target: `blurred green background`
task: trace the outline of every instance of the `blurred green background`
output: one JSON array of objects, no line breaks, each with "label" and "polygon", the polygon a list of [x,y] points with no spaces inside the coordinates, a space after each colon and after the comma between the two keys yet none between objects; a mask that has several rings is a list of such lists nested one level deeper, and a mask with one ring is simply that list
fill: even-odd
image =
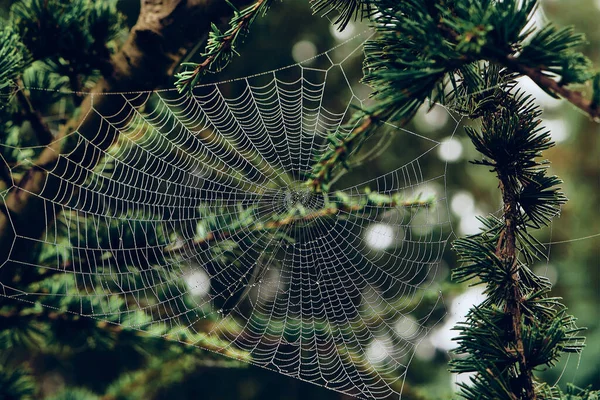
[{"label": "blurred green background", "polygon": [[[569,199],[560,216],[539,238],[548,245],[549,260],[534,267],[535,272],[549,277],[554,284],[553,294],[562,297],[570,312],[578,318],[580,326],[586,327],[587,346],[581,357],[571,356],[554,369],[541,373],[548,382],[573,383],[581,387],[600,387],[600,132],[598,125],[564,102],[552,99],[528,81],[522,80],[523,89],[534,94],[544,110],[543,118],[558,146],[544,155],[552,162],[551,171],[565,181],[563,188]],[[475,216],[498,211],[501,204],[496,182],[486,169],[468,164],[477,155],[461,128],[444,109],[438,106],[429,111],[424,107],[407,129],[441,142],[434,150],[436,158],[430,165],[423,161],[420,166],[432,177],[432,171],[446,172],[446,187],[434,186],[430,190],[447,201],[454,235],[475,233],[479,224]],[[267,16],[258,20],[240,50],[240,54],[223,73],[206,77],[209,82],[250,75],[300,62],[329,49],[367,28],[364,23],[351,23],[345,32],[337,32],[328,19],[313,16],[306,0],[287,0],[276,4]],[[250,365],[221,365],[217,361],[195,370],[181,382],[158,392],[157,398],[246,399],[343,399],[347,396]],[[445,319],[421,345],[408,371],[405,387],[407,398],[451,398],[458,378],[447,372],[452,333],[449,328],[462,318],[470,306],[480,300],[479,289],[451,285],[449,269],[457,262],[448,246],[436,278],[440,287],[444,288]],[[81,356],[62,366],[49,359],[39,359],[37,368],[44,394],[50,395],[67,386],[85,385],[101,392],[115,377],[114,365],[122,361],[122,355],[108,353],[104,355]],[[600,66],[600,0],[545,0],[539,19],[549,18],[561,25],[574,25],[588,36],[589,44],[583,51]],[[431,143],[391,130],[392,140],[387,152],[362,167],[358,167],[337,183],[340,187],[386,173],[432,148]],[[134,24],[139,7],[138,0],[122,0],[119,5],[129,25]],[[356,82],[361,74],[361,57],[356,57],[343,65],[350,80]],[[324,99],[335,108],[336,97]],[[366,95],[365,88],[356,85],[355,90]],[[169,375],[170,369],[164,368],[159,373]],[[4,10],[11,3],[4,1]]]}]

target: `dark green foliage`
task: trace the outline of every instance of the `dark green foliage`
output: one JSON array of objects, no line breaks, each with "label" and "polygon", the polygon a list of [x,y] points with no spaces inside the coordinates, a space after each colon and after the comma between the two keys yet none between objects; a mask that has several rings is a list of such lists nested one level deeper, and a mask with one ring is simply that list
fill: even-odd
[{"label": "dark green foliage", "polygon": [[497,97],[493,101],[504,101],[505,104],[482,118],[482,126],[480,130],[467,127],[466,132],[476,148],[485,158],[473,163],[488,166],[500,176],[506,177],[510,190],[515,192],[519,204],[522,208],[520,219],[523,224],[538,228],[549,223],[552,217],[558,213],[560,205],[566,201],[565,196],[555,187],[562,182],[555,176],[547,177],[544,169],[547,162],[536,160],[546,150],[554,146],[550,139],[550,133],[544,130],[539,119],[540,111],[535,105],[532,99],[522,94],[518,93],[504,100]]},{"label": "dark green foliage", "polygon": [[69,86],[69,81],[68,77],[59,74],[53,71],[52,67],[43,62],[38,61],[33,63],[32,67],[25,70],[22,76],[22,82],[25,87],[39,88],[45,88],[49,89],[43,95],[37,91],[30,91],[30,100],[36,109],[45,109],[48,105],[56,102],[66,95],[60,91],[68,90]]},{"label": "dark green foliage", "polygon": [[[538,74],[551,73],[559,77],[561,84],[586,82],[592,78],[591,62],[575,49],[585,42],[583,36],[570,29],[559,29],[550,24],[540,30],[531,29],[533,14],[539,4],[534,0],[497,2],[492,0],[432,1],[408,0],[375,0],[368,2],[373,9],[370,14],[378,36],[365,44],[366,58],[364,65],[365,74],[364,81],[374,89],[375,106],[358,114],[349,128],[354,130],[342,139],[332,135],[332,151],[324,154],[315,164],[310,185],[326,192],[333,167],[343,164],[350,153],[377,131],[381,121],[392,121],[402,124],[407,123],[425,101],[442,103],[469,114],[485,108],[472,102],[493,101],[483,93],[474,94],[469,88],[482,88],[478,81],[498,78],[500,74],[508,76],[521,71],[522,67],[530,67]],[[325,1],[318,4],[343,7],[337,3]],[[495,66],[505,66],[507,70],[499,71]],[[485,72],[491,67],[492,73]]]},{"label": "dark green foliage", "polygon": [[568,384],[563,398],[566,398],[566,400],[596,400],[600,398],[600,393],[594,391],[590,388],[580,388],[572,384]]},{"label": "dark green foliage", "polygon": [[453,74],[481,59],[501,59],[513,53],[525,38],[522,33],[535,6],[535,1],[515,2],[476,1],[448,1],[425,2],[414,0],[396,2],[382,0],[373,2],[382,13],[373,19],[379,36],[364,47],[367,53],[365,81],[376,89],[374,96],[377,101],[377,110],[394,110],[386,113],[386,117],[396,120],[403,120],[411,117],[425,100],[448,102],[446,84],[455,83]]},{"label": "dark green foliage", "polygon": [[[467,319],[456,328],[459,332],[456,354],[464,357],[451,361],[451,369],[456,373],[473,372],[477,373],[469,385],[462,385],[461,395],[467,399],[490,398],[530,398],[522,379],[539,366],[554,366],[563,353],[577,353],[582,350],[584,338],[577,335],[581,331],[558,299],[549,296],[551,286],[547,280],[532,273],[527,264],[542,255],[543,246],[527,231],[531,228],[537,228],[548,225],[566,199],[557,186],[561,182],[557,177],[545,175],[547,162],[538,160],[542,153],[554,145],[540,123],[540,111],[529,97],[513,90],[514,84],[507,82],[499,87],[479,90],[493,97],[488,101],[481,101],[486,108],[480,112],[481,125],[478,129],[466,128],[467,134],[484,158],[473,163],[489,167],[497,176],[500,182],[505,202],[503,219],[491,216],[483,220],[485,228],[479,234],[456,240],[454,246],[461,264],[453,270],[453,278],[462,282],[474,279],[485,285],[486,301],[469,312]],[[505,255],[504,250],[514,234],[514,251],[521,255],[523,261]],[[546,393],[538,386],[535,390],[539,398],[546,398]],[[482,83],[487,80],[483,77],[478,81]],[[516,321],[515,311],[521,320]],[[519,297],[515,298],[515,289]]]},{"label": "dark green foliage", "polygon": [[28,54],[25,47],[22,43],[19,36],[10,25],[0,28],[0,120],[4,120],[1,117],[2,113],[9,101],[10,96],[16,87],[16,81],[20,75],[30,62]]},{"label": "dark green foliage", "polygon": [[591,79],[593,75],[592,70],[592,64],[590,60],[582,54],[572,50],[586,43],[585,37],[581,34],[576,33],[573,27],[558,28],[550,24],[530,36],[531,37],[519,56],[519,61],[529,66],[544,66],[544,69],[560,77],[560,84],[567,85],[573,83],[584,83]]},{"label": "dark green foliage", "polygon": [[84,389],[68,389],[60,393],[49,398],[49,400],[97,400],[98,396]]},{"label": "dark green foliage", "polygon": [[[170,374],[166,374],[164,379],[137,389],[141,397],[149,396],[156,388],[166,388],[208,363],[220,362],[217,355],[208,354],[194,346],[187,346],[169,341],[163,337],[172,335],[175,339],[208,349],[217,350],[226,345],[218,339],[212,339],[176,328],[172,330],[165,325],[161,326],[151,325],[152,317],[142,311],[130,312],[126,302],[134,300],[112,295],[107,291],[106,295],[92,298],[82,296],[72,289],[76,286],[71,275],[57,274],[34,282],[27,290],[48,293],[48,300],[44,305],[15,302],[2,308],[0,315],[0,342],[2,354],[7,357],[6,370],[0,370],[0,378],[6,381],[6,385],[0,384],[0,397],[7,396],[13,391],[33,393],[32,381],[23,370],[15,369],[14,363],[27,351],[28,357],[46,358],[48,364],[58,363],[64,366],[110,357],[115,364],[108,377],[108,382],[122,376],[120,381],[115,381],[110,390],[114,394],[127,389],[131,378],[127,372],[144,380],[146,375],[155,373],[155,368],[164,367],[166,360],[172,360]],[[77,381],[88,386],[103,385],[102,381],[94,376],[85,376],[85,371],[70,371]],[[171,299],[163,299],[162,310],[168,312]],[[232,351],[226,351],[231,357],[244,358],[243,354]],[[238,362],[228,361],[223,366],[236,367]],[[182,306],[173,305],[173,310],[182,310]],[[103,392],[107,388],[100,386],[95,389]],[[155,290],[162,291],[158,285]],[[140,327],[139,330],[128,326]],[[96,320],[101,316],[102,321]]]},{"label": "dark green foliage", "polygon": [[[103,1],[79,0],[68,2],[64,2],[56,0],[23,0],[15,3],[11,9],[11,23],[17,29],[24,44],[31,54],[34,60],[42,60],[55,72],[70,78],[72,82],[80,81],[81,76],[88,76],[97,70],[106,70],[110,54],[108,46],[112,40],[116,37],[122,28],[122,17],[116,10],[117,0]],[[81,90],[79,82],[75,90]]]},{"label": "dark green foliage", "polygon": [[371,0],[310,0],[311,5],[315,13],[321,13],[325,16],[336,11],[338,15],[334,23],[339,24],[339,29],[343,30],[352,19],[362,18],[366,18],[370,16],[374,9],[371,4]]},{"label": "dark green foliage", "polygon": [[21,399],[23,400],[32,399],[35,391],[35,387],[33,378],[25,368],[14,368],[9,365],[0,365],[0,398],[5,399]]}]

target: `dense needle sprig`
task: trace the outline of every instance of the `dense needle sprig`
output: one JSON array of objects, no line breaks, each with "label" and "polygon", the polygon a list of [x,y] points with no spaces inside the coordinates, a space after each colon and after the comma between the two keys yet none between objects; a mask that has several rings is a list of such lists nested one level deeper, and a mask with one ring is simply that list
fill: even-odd
[{"label": "dense needle sprig", "polygon": [[[509,72],[529,76],[545,90],[554,96],[563,97],[595,118],[599,117],[598,101],[593,99],[600,97],[600,77],[592,71],[590,60],[576,49],[584,42],[584,37],[570,28],[559,29],[549,22],[541,29],[533,29],[532,20],[539,4],[536,0],[514,1],[473,0],[433,1],[407,0],[399,2],[391,0],[373,0],[368,2],[374,10],[370,13],[377,36],[365,44],[364,81],[373,88],[376,105],[358,115],[364,121],[355,121],[352,133],[339,138],[332,134],[333,150],[322,155],[315,163],[309,185],[316,191],[327,190],[334,169],[339,166],[340,153],[349,154],[377,131],[378,125],[375,121],[391,121],[402,124],[408,122],[425,101],[438,102],[449,106],[462,101],[462,84],[456,80],[457,75],[473,77],[481,62],[505,66]],[[589,84],[594,92],[589,100],[579,92],[566,87],[572,84]],[[335,2],[325,0],[318,2],[320,7],[335,6]]]},{"label": "dense needle sprig", "polygon": [[[563,97],[594,119],[599,117],[600,79],[587,58],[575,49],[586,41],[571,28],[558,28],[550,23],[537,30],[531,22],[538,5],[538,1],[414,0],[373,0],[368,3],[376,9],[371,14],[378,36],[365,45],[365,82],[373,88],[376,105],[359,113],[347,135],[332,135],[330,150],[317,160],[308,184],[315,191],[327,191],[335,169],[348,168],[348,159],[384,121],[407,123],[425,101],[438,102],[480,123],[480,129],[467,128],[466,133],[483,157],[473,163],[487,167],[496,175],[503,202],[502,215],[482,218],[484,226],[481,233],[457,240],[453,245],[462,263],[451,274],[457,282],[474,281],[485,285],[486,301],[470,310],[466,320],[457,326],[459,346],[454,353],[461,356],[450,363],[455,373],[475,373],[469,384],[461,384],[460,396],[470,399],[596,398],[597,393],[570,388],[565,392],[539,381],[533,372],[541,366],[554,366],[562,353],[580,353],[585,341],[560,299],[550,296],[551,283],[530,271],[531,264],[544,256],[544,247],[531,231],[548,225],[566,201],[565,195],[559,190],[560,180],[547,174],[547,161],[541,159],[542,153],[553,146],[549,132],[541,126],[540,111],[531,98],[515,90],[515,78],[525,74],[553,97]],[[593,90],[590,99],[567,85],[586,84]],[[342,11],[346,16],[357,11],[360,4],[346,3]],[[321,8],[341,6],[330,0],[317,1]]]},{"label": "dense needle sprig", "polygon": [[224,32],[213,23],[206,47],[205,51],[202,55],[205,59],[200,63],[196,63],[188,62],[181,65],[187,69],[175,75],[177,79],[176,85],[180,93],[191,90],[205,73],[210,70],[219,71],[228,65],[236,53],[236,47],[248,32],[250,26],[259,15],[266,13],[273,0],[256,0],[254,3],[241,10],[234,6],[231,2],[226,1],[234,9],[234,14],[229,23],[229,28]]},{"label": "dense needle sprig", "polygon": [[550,296],[551,286],[547,279],[535,275],[530,269],[531,263],[542,257],[543,246],[529,230],[549,225],[567,199],[558,187],[561,182],[557,177],[547,175],[547,161],[539,159],[543,151],[553,146],[548,133],[541,125],[539,109],[530,97],[514,90],[514,82],[509,82],[483,91],[488,93],[485,110],[481,110],[481,129],[466,128],[467,135],[484,157],[473,164],[486,166],[496,175],[504,204],[502,217],[490,216],[482,220],[484,227],[481,233],[456,240],[453,245],[461,263],[453,272],[453,278],[459,282],[474,280],[485,285],[486,300],[468,313],[467,320],[456,327],[458,345],[455,354],[462,356],[451,362],[451,370],[458,373],[472,372],[476,373],[469,384],[461,384],[461,396],[468,399],[488,398],[509,399],[560,398],[560,393],[548,397],[548,387],[535,379],[534,370],[541,365],[554,366],[562,353],[576,353],[582,351],[584,338],[578,335],[581,329],[576,327],[575,318],[567,314],[559,299]]}]

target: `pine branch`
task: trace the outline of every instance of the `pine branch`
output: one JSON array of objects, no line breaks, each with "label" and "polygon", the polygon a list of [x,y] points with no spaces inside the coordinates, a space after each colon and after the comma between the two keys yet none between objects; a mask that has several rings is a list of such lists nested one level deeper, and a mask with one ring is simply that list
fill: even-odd
[{"label": "pine branch", "polygon": [[240,11],[228,2],[234,9],[234,16],[230,22],[230,29],[222,33],[217,26],[213,24],[204,56],[206,57],[202,63],[184,63],[183,67],[193,67],[193,71],[184,71],[176,75],[178,79],[176,85],[180,93],[187,91],[191,91],[202,75],[208,71],[213,65],[218,64],[217,70],[221,70],[230,62],[236,46],[241,39],[245,36],[250,26],[254,21],[258,15],[266,13],[272,0],[256,0],[255,3]]},{"label": "pine branch", "polygon": [[497,246],[496,254],[500,261],[506,265],[506,269],[510,271],[510,285],[511,289],[506,300],[506,312],[512,317],[512,332],[519,364],[519,380],[521,387],[516,393],[524,392],[527,400],[533,400],[537,398],[535,391],[532,370],[528,364],[524,348],[522,333],[523,313],[522,309],[524,297],[520,287],[520,268],[517,260],[516,231],[519,220],[518,213],[519,204],[516,199],[517,194],[513,192],[509,176],[499,172],[498,177],[500,182],[499,187],[502,193],[504,214],[504,229],[500,235]]},{"label": "pine branch", "polygon": [[[563,98],[587,114],[591,118],[597,122],[600,122],[600,106],[599,102],[587,98],[580,92],[569,88],[563,85],[558,81],[552,78],[539,69],[521,64],[518,58],[509,55],[506,60],[506,66],[530,78],[540,87],[547,91]],[[600,94],[600,86],[597,82],[599,74],[594,80],[594,95],[597,96]]]},{"label": "pine branch", "polygon": [[0,111],[8,105],[11,96],[16,90],[16,85],[15,83],[26,68],[31,62],[29,55],[19,36],[12,26],[8,25],[0,28],[0,64]]},{"label": "pine branch", "polygon": [[22,365],[16,368],[11,368],[8,366],[0,365],[0,397],[4,399],[12,399],[27,400],[35,398],[35,381],[28,368],[27,368]]},{"label": "pine branch", "polygon": [[167,254],[176,254],[190,248],[207,248],[213,244],[242,237],[251,232],[275,232],[282,228],[293,226],[299,224],[306,224],[318,219],[332,217],[343,217],[342,213],[355,213],[373,207],[416,209],[431,207],[433,203],[433,198],[421,199],[419,195],[417,198],[407,200],[402,198],[400,194],[386,195],[366,190],[364,195],[358,199],[354,199],[342,192],[334,192],[334,198],[327,203],[321,209],[307,211],[301,206],[283,215],[275,215],[264,221],[250,221],[246,223],[241,222],[242,227],[231,230],[224,228],[209,231],[202,237],[189,242],[166,247],[163,251]]},{"label": "pine branch", "polygon": [[339,31],[344,30],[353,17],[355,19],[359,18],[363,19],[369,17],[372,13],[374,9],[370,0],[309,0],[314,13],[322,13],[323,17],[335,12],[340,13],[334,23],[339,25]]},{"label": "pine branch", "polygon": [[[112,395],[138,393],[140,397],[180,380],[182,376],[204,366],[212,367],[219,366],[235,367],[240,365],[240,361],[248,359],[248,354],[232,347],[228,343],[217,337],[209,337],[192,329],[182,330],[179,326],[171,329],[164,325],[143,330],[124,326],[129,321],[135,328],[142,321],[149,321],[148,317],[142,310],[132,314],[122,309],[117,318],[108,317],[109,321],[81,317],[77,311],[82,306],[86,308],[91,303],[117,298],[106,293],[105,296],[98,296],[91,301],[89,297],[69,296],[74,307],[69,306],[69,299],[59,301],[62,307],[54,309],[28,303],[15,301],[14,306],[7,303],[0,311],[0,344],[18,352],[27,350],[28,354],[60,354],[68,358],[74,355],[68,345],[81,340],[97,346],[94,350],[113,353],[120,348],[131,348],[145,358],[151,361],[149,366],[144,362],[139,370],[127,374],[109,389],[105,398],[116,398]],[[0,397],[16,390],[26,392],[26,382],[14,380],[0,368]],[[164,370],[165,359],[167,364],[173,363],[175,374],[167,374],[164,379],[156,379],[158,373]],[[46,279],[51,282],[48,288],[41,282],[43,290],[56,295],[56,279]],[[205,350],[222,354],[234,359],[223,361]],[[62,348],[62,341],[68,346]],[[146,378],[153,379],[151,384]]]},{"label": "pine branch", "polygon": [[467,320],[456,328],[460,333],[456,353],[468,356],[451,362],[452,371],[460,373],[477,372],[470,385],[461,385],[461,395],[467,399],[488,398],[534,399],[543,396],[541,386],[535,379],[533,371],[539,365],[553,365],[563,352],[580,352],[583,344],[571,316],[566,315],[565,308],[556,298],[547,297],[552,285],[530,271],[527,264],[534,261],[544,247],[527,230],[548,225],[566,199],[557,186],[561,182],[555,177],[546,175],[545,161],[537,161],[543,151],[553,146],[548,133],[540,125],[540,111],[531,98],[514,90],[515,81],[501,82],[491,76],[502,76],[498,67],[490,65],[480,71],[480,79],[470,79],[463,89],[465,93],[483,92],[488,99],[480,99],[476,102],[481,108],[472,113],[481,117],[481,129],[466,128],[467,134],[483,158],[472,163],[489,167],[497,176],[503,201],[503,217],[482,219],[484,226],[482,233],[455,241],[454,246],[463,264],[455,268],[452,274],[453,279],[462,282],[476,278],[485,284],[488,298],[469,312]]},{"label": "pine branch", "polygon": [[[239,367],[241,363],[234,360],[208,360],[198,357],[198,354],[181,352],[165,357],[153,359],[150,364],[144,368],[126,375],[110,386],[106,393],[99,400],[114,400],[126,398],[155,398],[158,391],[177,385],[193,374],[204,368],[226,368]],[[165,371],[170,371],[166,375]]]},{"label": "pine branch", "polygon": [[[569,28],[560,29],[551,24],[537,30],[528,29],[537,6],[536,0],[495,2],[472,0],[457,2],[406,0],[399,2],[392,0],[372,0],[371,4],[378,12],[372,14],[378,37],[365,43],[364,81],[374,89],[373,97],[378,103],[367,113],[385,121],[405,123],[410,120],[418,108],[428,99],[452,107],[457,103],[462,103],[460,83],[455,78],[458,74],[469,80],[465,72],[476,69],[480,62],[496,63],[517,73],[529,76],[542,88],[554,96],[559,94],[597,120],[600,112],[600,74],[593,75],[590,60],[574,49],[586,42],[583,37]],[[366,129],[372,125],[367,116],[365,123],[354,126],[345,138],[333,132],[330,136],[334,148],[323,155],[314,166],[312,176],[308,184],[315,191],[327,190],[331,173],[335,166],[347,162],[349,147],[359,148],[375,129]],[[583,84],[591,81],[593,88],[592,98],[588,100],[580,93],[568,88],[568,84]],[[362,118],[366,111],[361,111],[355,119]],[[559,81],[552,79],[548,74],[558,77]],[[336,4],[323,0],[323,4]]]},{"label": "pine branch", "polygon": [[[44,344],[63,341],[70,342],[82,336],[87,339],[108,340],[108,347],[114,347],[115,342],[128,343],[132,341],[143,340],[148,348],[162,349],[171,345],[163,339],[193,346],[192,351],[199,346],[206,350],[223,354],[241,360],[249,357],[246,352],[232,348],[224,341],[217,337],[210,337],[192,328],[188,329],[164,324],[155,324],[149,309],[132,312],[125,296],[115,296],[109,287],[90,295],[84,288],[82,292],[73,290],[77,286],[75,274],[44,274],[35,281],[24,287],[14,288],[3,286],[6,298],[14,301],[8,302],[0,310],[0,346],[7,345],[11,348],[16,342],[22,347],[30,347],[37,351],[46,351]],[[43,307],[37,302],[21,301],[23,293],[38,293],[47,296]],[[6,335],[16,338],[28,336],[32,338],[27,345],[25,340],[7,340]],[[161,315],[168,311],[170,301],[166,300],[161,304]],[[94,310],[111,310],[104,315]],[[181,317],[181,309],[177,308],[176,314]],[[173,285],[184,285],[180,280]],[[141,272],[136,278],[143,279]],[[80,272],[83,265],[77,264]],[[61,329],[66,323],[67,329]],[[57,328],[62,334],[57,335]]]},{"label": "pine branch", "polygon": [[366,139],[377,129],[381,122],[374,115],[367,115],[363,117],[360,112],[356,118],[360,121],[354,129],[346,136],[341,136],[330,138],[330,141],[333,147],[323,154],[318,162],[313,166],[311,178],[305,183],[314,193],[327,192],[329,188],[329,183],[333,170],[340,165],[348,169],[347,158],[355,151],[359,149]]}]

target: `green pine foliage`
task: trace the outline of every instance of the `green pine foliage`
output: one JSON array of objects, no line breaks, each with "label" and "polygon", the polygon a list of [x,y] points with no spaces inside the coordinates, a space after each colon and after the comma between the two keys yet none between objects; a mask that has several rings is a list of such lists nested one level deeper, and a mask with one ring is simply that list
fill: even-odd
[{"label": "green pine foliage", "polygon": [[102,1],[77,0],[70,2],[39,0],[17,1],[11,9],[11,24],[17,29],[22,42],[35,60],[42,60],[57,74],[69,77],[76,90],[81,88],[80,79],[91,75],[94,71],[106,69],[110,54],[109,46],[122,30],[122,15],[116,11],[116,0]]},{"label": "green pine foliage", "polygon": [[4,360],[3,365],[0,369],[0,397],[7,399],[24,399],[22,400],[32,399],[35,392],[35,386],[34,379],[26,369],[17,367],[14,367],[8,363],[4,364]]},{"label": "green pine foliage", "polygon": [[500,218],[493,216],[484,219],[484,230],[479,234],[456,240],[453,246],[462,264],[454,269],[453,278],[460,282],[473,281],[485,285],[486,301],[470,311],[466,320],[457,326],[459,346],[455,352],[460,357],[451,362],[451,371],[459,373],[472,372],[477,373],[469,385],[461,384],[461,395],[466,399],[489,398],[507,399],[518,398],[562,398],[559,392],[548,392],[548,388],[534,380],[533,371],[542,366],[553,367],[563,353],[577,353],[582,351],[584,340],[575,324],[575,318],[567,314],[559,299],[550,295],[551,286],[547,279],[534,275],[528,266],[541,257],[543,247],[532,234],[531,230],[546,226],[567,200],[557,187],[561,182],[556,176],[547,176],[547,162],[539,159],[543,151],[553,146],[548,133],[541,125],[539,118],[540,111],[529,97],[513,90],[510,82],[497,88],[487,90],[493,98],[484,103],[495,105],[482,112],[480,129],[467,128],[467,134],[484,158],[473,163],[487,167],[497,176],[504,198],[504,215]]},{"label": "green pine foliage", "polygon": [[338,14],[335,23],[339,25],[339,29],[342,31],[353,18],[355,20],[359,18],[363,19],[370,16],[374,9],[369,0],[332,0],[328,1],[314,0],[310,0],[314,13],[325,16],[336,13]]},{"label": "green pine foliage", "polygon": [[[596,119],[600,102],[600,76],[579,49],[586,40],[572,28],[559,28],[550,23],[538,29],[531,24],[538,0],[310,0],[315,13],[335,15],[341,30],[354,18],[370,19],[378,35],[365,45],[364,81],[374,89],[375,106],[359,111],[346,127],[350,134],[331,133],[329,150],[315,163],[305,189],[325,193],[329,201],[318,216],[332,218],[339,209],[361,210],[381,206],[413,208],[428,207],[432,199],[407,199],[368,192],[357,201],[340,192],[329,193],[332,173],[350,167],[350,161],[369,137],[379,134],[383,122],[408,123],[424,103],[439,102],[474,122],[465,132],[482,157],[472,163],[487,168],[498,182],[503,200],[503,212],[481,218],[484,228],[480,233],[456,240],[454,248],[462,263],[452,271],[454,281],[484,285],[487,298],[456,327],[458,347],[450,367],[455,373],[475,373],[469,384],[461,385],[459,396],[470,399],[598,399],[598,391],[568,386],[564,392],[535,376],[538,370],[555,366],[562,354],[582,352],[584,340],[573,316],[569,315],[560,298],[553,297],[549,281],[532,273],[532,264],[543,257],[545,248],[536,238],[535,231],[548,225],[566,201],[559,178],[548,174],[548,162],[540,157],[554,145],[540,121],[540,111],[531,98],[515,90],[515,78],[526,74],[552,96],[564,97]],[[73,276],[42,268],[21,268],[11,279],[12,286],[25,292],[47,292],[49,309],[37,303],[3,302],[0,309],[0,397],[28,399],[37,395],[36,378],[41,372],[26,366],[34,360],[71,370],[75,388],[56,395],[54,399],[136,398],[150,398],[180,384],[199,369],[219,364],[228,368],[241,366],[237,361],[223,361],[218,355],[161,338],[165,337],[214,350],[226,347],[226,343],[191,330],[176,332],[165,326],[152,328],[150,333],[122,327],[150,325],[156,314],[126,311],[130,297],[111,295],[111,286],[103,286],[106,296],[59,296],[76,287]],[[14,147],[45,144],[31,132],[32,111],[48,111],[64,100],[67,113],[75,114],[82,98],[78,95],[109,69],[110,56],[118,46],[125,19],[116,9],[117,1],[20,0],[12,6],[9,20],[3,21],[0,31],[0,140]],[[230,63],[253,22],[271,7],[273,0],[257,0],[242,9],[232,6],[233,16],[225,29],[213,25],[201,63],[188,63],[176,78],[180,92],[190,91],[207,71],[219,71]],[[216,264],[225,264],[238,257],[240,243],[228,239],[239,229],[254,229],[268,232],[283,224],[301,222],[308,214],[301,207],[257,225],[250,210],[241,207],[224,221],[207,214],[196,228],[200,233],[196,246],[213,239],[219,243],[211,249]],[[67,249],[79,240],[71,225],[74,217],[65,212],[57,222],[53,240],[62,245],[35,250],[36,265],[80,262]],[[93,377],[75,376],[80,362],[99,359],[109,353],[117,366],[103,388],[94,387]],[[164,283],[158,292],[184,293],[183,284],[168,269],[137,274],[133,287],[142,287],[151,274]],[[158,243],[143,243],[145,235],[121,237],[116,228],[108,225],[99,235],[98,248],[122,239],[142,247]],[[168,311],[194,309],[185,296],[159,299]],[[12,165],[36,155],[3,149],[2,160]],[[1,193],[9,189],[10,181],[26,175],[27,169],[14,168],[12,178],[3,171]],[[20,81],[24,86],[50,88],[46,95],[15,91]],[[116,310],[101,321],[79,316],[101,310]],[[226,355],[246,361],[249,356],[232,350]],[[592,94],[587,98],[572,87],[584,87]],[[215,238],[216,227],[226,234]],[[145,226],[139,226],[131,232],[143,232]],[[177,316],[184,322],[189,314]],[[169,375],[160,372],[169,367]]]},{"label": "green pine foliage", "polygon": [[[525,70],[532,75],[557,77],[559,85],[591,83],[594,78],[590,60],[576,49],[585,41],[583,37],[570,28],[559,29],[550,23],[538,31],[532,27],[532,17],[539,4],[536,0],[515,1],[473,0],[436,1],[406,0],[399,2],[391,0],[374,0],[367,2],[373,7],[372,20],[378,36],[365,44],[366,59],[364,65],[365,74],[364,81],[374,89],[375,106],[362,111],[348,126],[354,131],[346,137],[333,137],[334,146],[318,160],[314,167],[310,185],[316,189],[327,191],[333,168],[346,168],[348,155],[357,150],[368,137],[374,134],[382,121],[391,121],[406,124],[425,101],[436,102],[458,109],[460,103],[465,101],[463,84],[456,79],[461,75],[463,80],[480,79],[475,71],[479,69],[479,63],[486,61],[507,68],[510,72],[521,73]],[[321,1],[319,7],[336,6],[334,1]],[[588,112],[596,116],[597,109],[588,101]],[[556,97],[557,93],[550,87],[541,87]],[[598,96],[596,87],[594,96]]]},{"label": "green pine foliage", "polygon": [[[460,396],[469,399],[539,399],[598,398],[598,392],[569,389],[564,394],[560,389],[537,380],[534,373],[538,368],[555,366],[564,353],[579,353],[585,344],[581,332],[558,298],[550,296],[551,286],[547,279],[535,275],[530,268],[533,262],[543,257],[545,248],[531,231],[549,225],[567,199],[557,186],[562,183],[557,177],[547,175],[548,161],[541,159],[542,153],[553,146],[549,133],[541,124],[540,111],[531,98],[515,90],[515,78],[526,74],[554,97],[564,96],[593,117],[597,117],[598,75],[593,73],[590,60],[577,50],[586,40],[571,28],[558,28],[550,23],[540,29],[533,27],[532,20],[538,1],[414,0],[375,0],[368,2],[374,9],[372,20],[379,35],[366,44],[365,80],[374,90],[375,106],[359,113],[353,122],[352,133],[344,137],[332,136],[332,147],[315,165],[310,186],[317,191],[328,191],[328,183],[334,169],[347,167],[348,158],[369,136],[377,133],[381,120],[407,123],[425,101],[438,102],[477,122],[478,128],[466,128],[467,135],[483,158],[473,163],[488,168],[498,179],[504,204],[502,215],[483,218],[484,230],[479,234],[459,239],[453,245],[461,263],[451,275],[458,282],[473,282],[485,285],[486,300],[471,310],[466,319],[458,325],[456,357],[450,364],[453,373],[475,373],[468,384],[461,384]],[[579,93],[564,90],[569,84],[587,84],[593,88],[592,100],[582,100]],[[340,6],[334,1],[318,1],[320,8]],[[339,12],[350,16],[349,3]]]},{"label": "green pine foliage", "polygon": [[30,57],[18,34],[15,32],[13,27],[9,25],[5,25],[0,28],[0,120],[8,120],[10,115],[9,99],[16,87],[16,80],[30,62]]}]

